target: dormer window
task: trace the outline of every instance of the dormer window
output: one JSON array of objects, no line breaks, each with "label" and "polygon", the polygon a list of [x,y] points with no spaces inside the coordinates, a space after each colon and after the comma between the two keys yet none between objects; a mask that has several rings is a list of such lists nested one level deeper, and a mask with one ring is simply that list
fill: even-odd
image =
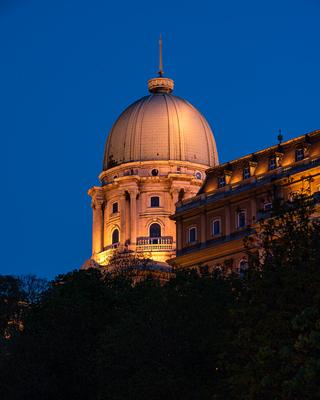
[{"label": "dormer window", "polygon": [[304,148],[302,147],[300,147],[296,149],[295,154],[295,159],[296,161],[300,161],[304,159]]},{"label": "dormer window", "polygon": [[226,179],[225,175],[221,175],[223,176],[219,176],[218,179],[218,187],[220,188],[226,186]]},{"label": "dormer window", "polygon": [[228,164],[225,168],[225,169],[220,172],[220,176],[218,176],[218,187],[220,188],[230,184],[231,183],[232,169],[231,165]]},{"label": "dormer window", "polygon": [[118,213],[119,209],[118,211],[118,202],[116,202],[112,204],[112,213]]},{"label": "dormer window", "polygon": [[274,156],[270,158],[269,161],[269,170],[273,170],[277,168],[277,166],[276,157]]},{"label": "dormer window", "polygon": [[244,168],[243,171],[243,179],[245,180],[249,178],[250,178],[251,174],[250,173],[250,166],[248,166]]},{"label": "dormer window", "polygon": [[284,153],[282,148],[279,144],[277,151],[276,151],[272,154],[271,155],[269,159],[269,170],[273,170],[281,166],[284,155]]},{"label": "dormer window", "polygon": [[152,196],[150,200],[150,206],[153,207],[160,207],[160,200],[159,196]]}]

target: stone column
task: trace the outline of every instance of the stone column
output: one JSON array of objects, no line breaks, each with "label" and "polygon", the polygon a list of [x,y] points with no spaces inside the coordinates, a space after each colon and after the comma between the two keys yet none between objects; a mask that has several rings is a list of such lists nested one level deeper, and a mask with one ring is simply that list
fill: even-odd
[{"label": "stone column", "polygon": [[137,196],[138,192],[139,191],[135,190],[134,191],[130,191],[130,242],[132,246],[136,246],[137,228],[137,218],[138,220],[137,211]]},{"label": "stone column", "polygon": [[225,207],[225,225],[226,223],[225,230],[225,234],[226,236],[230,235],[231,225],[231,220],[230,222],[231,214],[230,206],[228,203]]},{"label": "stone column", "polygon": [[205,243],[207,238],[207,231],[206,216],[205,211],[203,211],[200,216],[200,241],[201,243]]},{"label": "stone column", "polygon": [[251,199],[251,223],[254,224],[256,223],[257,205],[256,207],[256,198],[254,195]]},{"label": "stone column", "polygon": [[182,225],[182,221],[181,219],[177,219],[176,224],[177,239],[176,248],[177,250],[181,250],[183,246],[183,234]]},{"label": "stone column", "polygon": [[93,255],[101,252],[103,248],[103,199],[99,197],[97,197],[92,200],[93,219],[92,230],[92,251]]},{"label": "stone column", "polygon": [[123,193],[120,198],[120,242],[123,246],[124,245],[126,240],[127,240],[126,233],[126,227],[127,223],[126,218],[126,198],[125,193]]},{"label": "stone column", "polygon": [[[175,205],[179,200],[179,193],[181,189],[174,186],[171,186],[170,191],[170,195],[172,199],[170,210],[172,214],[174,214],[176,209],[175,206]],[[170,201],[170,196],[169,199]]]}]

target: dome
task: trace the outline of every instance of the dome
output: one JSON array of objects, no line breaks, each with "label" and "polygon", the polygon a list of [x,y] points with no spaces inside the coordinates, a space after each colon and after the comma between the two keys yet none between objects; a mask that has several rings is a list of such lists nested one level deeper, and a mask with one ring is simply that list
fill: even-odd
[{"label": "dome", "polygon": [[148,80],[150,94],[136,101],[123,111],[114,124],[109,134],[105,149],[103,168],[105,170],[114,166],[130,162],[174,160],[179,161],[186,161],[211,167],[218,164],[218,156],[215,141],[209,124],[201,113],[187,101],[172,94],[173,83],[171,79],[161,77]]}]

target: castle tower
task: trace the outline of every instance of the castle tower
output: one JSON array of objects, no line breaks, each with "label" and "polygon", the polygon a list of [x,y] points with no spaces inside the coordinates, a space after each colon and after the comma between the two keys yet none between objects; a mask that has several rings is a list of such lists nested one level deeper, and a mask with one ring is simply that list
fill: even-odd
[{"label": "castle tower", "polygon": [[138,100],[123,111],[110,130],[105,147],[102,172],[99,177],[102,186],[94,186],[88,192],[92,199],[93,220],[92,235],[92,258],[101,265],[105,265],[113,251],[126,249],[144,255],[157,261],[164,262],[175,255],[176,239],[176,223],[169,218],[175,211],[175,204],[179,199],[192,197],[197,193],[205,177],[205,170],[218,164],[218,157],[214,138],[208,123],[198,110],[185,100],[172,94],[174,86],[173,80],[163,77],[162,61],[160,61],[159,77],[148,80],[148,87],[150,94]]}]

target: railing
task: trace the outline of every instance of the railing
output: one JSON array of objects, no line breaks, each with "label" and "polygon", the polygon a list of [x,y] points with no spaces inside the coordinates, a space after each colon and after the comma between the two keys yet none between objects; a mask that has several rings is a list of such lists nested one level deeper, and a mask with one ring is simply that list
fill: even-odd
[{"label": "railing", "polygon": [[137,242],[136,251],[140,252],[141,251],[147,252],[158,251],[169,251],[173,249],[173,237],[171,236],[163,236],[161,237],[139,237],[137,238]]},{"label": "railing", "polygon": [[220,236],[217,238],[210,239],[205,242],[201,243],[200,242],[193,246],[186,246],[181,249],[177,251],[177,256],[181,256],[192,252],[201,249],[203,249],[223,244],[230,241],[234,240],[238,240],[244,238],[244,237],[252,234],[255,233],[255,229],[250,227],[251,226],[247,226],[246,228],[239,230],[233,232],[228,235],[224,235]]},{"label": "railing", "polygon": [[110,245],[104,247],[104,251],[109,250],[114,250],[119,248],[120,244],[119,241],[118,243],[114,243]]}]

